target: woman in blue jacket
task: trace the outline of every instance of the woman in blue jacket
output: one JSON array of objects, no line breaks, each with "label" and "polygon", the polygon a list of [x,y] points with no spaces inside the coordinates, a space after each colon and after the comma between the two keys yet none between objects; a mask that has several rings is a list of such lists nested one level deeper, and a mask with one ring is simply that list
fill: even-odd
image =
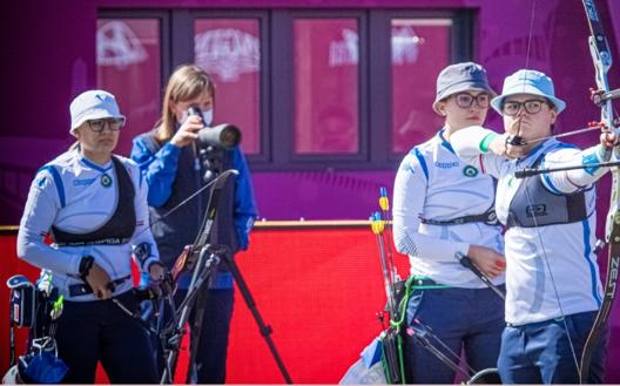
[{"label": "woman in blue jacket", "polygon": [[[248,247],[248,236],[257,212],[248,165],[238,146],[228,149],[217,146],[207,146],[198,140],[198,132],[203,129],[208,131],[213,122],[215,88],[211,77],[199,67],[194,65],[181,65],[171,76],[167,85],[163,102],[161,119],[157,122],[154,129],[135,138],[131,156],[140,165],[149,188],[148,201],[150,208],[152,229],[163,263],[171,269],[185,245],[192,244],[200,227],[209,197],[209,188],[171,213],[164,215],[206,184],[217,174],[228,169],[235,169],[239,172],[233,184],[227,184],[226,193],[221,195],[218,213],[210,242],[228,246],[234,252]],[[200,335],[192,338],[192,342],[199,341],[195,363],[196,374],[192,374],[192,381],[199,383],[225,383],[226,354],[233,301],[233,277],[224,264],[220,264],[218,271],[209,286]],[[178,281],[177,300],[184,298],[190,280],[190,275],[184,275]],[[190,108],[202,113],[190,115]]]}]

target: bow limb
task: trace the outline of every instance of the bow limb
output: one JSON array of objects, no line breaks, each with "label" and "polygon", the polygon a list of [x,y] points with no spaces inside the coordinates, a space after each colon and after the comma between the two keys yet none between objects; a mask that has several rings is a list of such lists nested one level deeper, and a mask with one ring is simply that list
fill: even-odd
[{"label": "bow limb", "polygon": [[[580,383],[589,383],[589,373],[592,356],[598,344],[601,333],[607,323],[616,293],[616,287],[620,262],[620,169],[614,166],[611,170],[612,176],[612,191],[609,211],[607,216],[605,234],[608,245],[608,262],[603,299],[596,317],[583,348],[580,364]],[[612,63],[612,56],[594,0],[582,0],[590,28],[589,47],[595,69],[595,78],[599,92],[609,94],[610,89],[607,75]],[[620,127],[614,127],[612,99],[608,98],[601,103],[601,123],[610,128],[616,135],[620,134]],[[616,145],[614,152],[615,159],[620,159],[620,149]],[[608,161],[612,155],[612,151],[608,150],[605,154],[604,161]]]}]

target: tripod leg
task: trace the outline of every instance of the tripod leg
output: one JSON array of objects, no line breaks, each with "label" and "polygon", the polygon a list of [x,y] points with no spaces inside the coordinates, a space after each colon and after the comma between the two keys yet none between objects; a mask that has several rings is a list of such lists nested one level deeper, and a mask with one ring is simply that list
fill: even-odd
[{"label": "tripod leg", "polygon": [[277,365],[284,379],[287,384],[293,384],[292,380],[283,362],[271,337],[272,330],[270,326],[266,325],[259,312],[245,280],[244,280],[238,267],[229,253],[225,253],[223,256],[228,267],[232,274],[243,297],[259,328],[261,334],[264,338]]},{"label": "tripod leg", "polygon": [[[174,312],[174,318],[170,322],[172,330],[176,336],[171,349],[167,356],[165,369],[161,379],[161,383],[172,383],[177,362],[184,327],[194,306],[198,295],[204,288],[219,262],[219,258],[215,254],[211,254],[205,264],[201,264],[206,253],[201,252],[201,256],[196,267],[200,272],[195,271],[190,286],[186,295],[180,305],[180,308]],[[190,373],[194,365],[190,362],[189,367]]]}]

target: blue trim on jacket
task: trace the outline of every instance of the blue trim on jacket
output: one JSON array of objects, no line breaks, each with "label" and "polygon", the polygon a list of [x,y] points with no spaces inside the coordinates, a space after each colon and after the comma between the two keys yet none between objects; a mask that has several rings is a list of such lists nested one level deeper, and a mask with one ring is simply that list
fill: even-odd
[{"label": "blue trim on jacket", "polygon": [[66,204],[65,194],[64,187],[61,176],[56,168],[52,165],[47,165],[40,168],[38,172],[47,170],[51,174],[53,179],[56,186],[57,192],[59,197],[61,208],[64,208]]},{"label": "blue trim on jacket", "polygon": [[412,150],[412,151],[418,160],[425,176],[428,181],[429,175],[428,168],[425,161],[424,157],[418,148],[417,147]]}]

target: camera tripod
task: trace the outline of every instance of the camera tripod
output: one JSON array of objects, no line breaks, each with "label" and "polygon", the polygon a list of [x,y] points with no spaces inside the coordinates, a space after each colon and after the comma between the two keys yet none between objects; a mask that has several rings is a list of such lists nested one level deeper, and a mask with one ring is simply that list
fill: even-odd
[{"label": "camera tripod", "polygon": [[[293,384],[290,376],[271,337],[272,328],[265,323],[257,308],[255,301],[238,267],[234,261],[229,247],[211,245],[207,244],[200,250],[187,294],[175,310],[172,294],[168,295],[168,302],[171,306],[173,311],[173,317],[162,330],[162,339],[164,346],[164,351],[168,351],[165,357],[165,366],[160,383],[173,383],[173,380],[185,324],[188,320],[191,312],[207,293],[208,284],[220,264],[224,264],[230,270],[247,306],[255,320],[286,383]],[[190,363],[190,375],[195,363]],[[200,319],[205,315],[195,315]],[[194,347],[198,346],[197,342]]]}]

